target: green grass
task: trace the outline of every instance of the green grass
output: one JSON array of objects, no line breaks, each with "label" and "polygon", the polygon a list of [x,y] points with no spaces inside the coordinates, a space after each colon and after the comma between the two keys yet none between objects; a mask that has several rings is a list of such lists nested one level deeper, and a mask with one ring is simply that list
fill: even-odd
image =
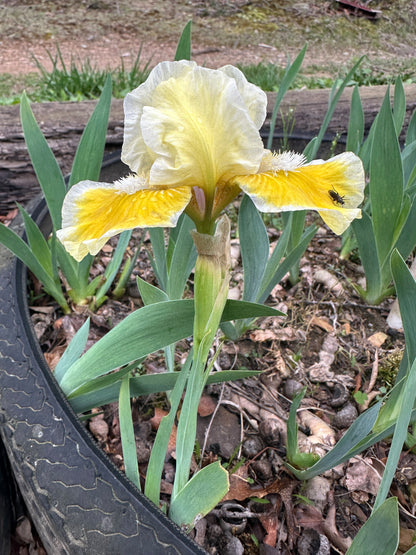
[{"label": "green grass", "polygon": [[[398,67],[392,68],[383,68],[365,61],[357,68],[350,81],[348,86],[358,85],[359,86],[382,85],[394,83],[398,75],[400,75],[404,83],[416,83],[416,59],[412,60],[404,60],[398,63]],[[245,75],[249,81],[257,85],[265,91],[277,91],[284,73],[284,68],[275,65],[271,63],[259,62],[261,63],[245,65],[241,64],[237,66]],[[357,60],[352,60],[349,67],[346,66],[340,71],[334,67],[332,76],[324,75],[318,75],[323,71],[318,67],[311,66],[307,72],[313,72],[313,75],[299,73],[291,88],[296,89],[304,88],[311,89],[316,89],[331,88],[334,83],[338,81],[342,81],[343,77]]]},{"label": "green grass", "polygon": [[0,73],[0,105],[9,105],[19,103],[21,94],[23,90],[32,90],[37,77],[36,73],[31,73],[23,76],[21,75],[14,75],[7,73]]},{"label": "green grass", "polygon": [[[5,105],[19,103],[21,92],[25,89],[30,100],[36,102],[61,101],[77,101],[95,99],[100,97],[109,70],[99,69],[92,65],[88,59],[78,64],[73,60],[66,66],[59,48],[54,56],[49,50],[47,54],[52,64],[52,69],[48,70],[34,57],[38,72],[15,78],[8,74],[0,74],[0,104]],[[110,71],[113,83],[113,97],[122,98],[129,92],[146,80],[150,72],[149,62],[142,63],[140,50],[131,68],[127,70],[122,62],[117,69]]]},{"label": "green grass", "polygon": [[[93,66],[88,59],[78,64],[73,60],[67,66],[58,47],[55,55],[47,51],[52,66],[50,71],[34,57],[38,72],[22,76],[13,76],[9,74],[0,74],[0,105],[18,104],[22,90],[26,90],[30,100],[36,102],[59,101],[76,101],[96,99],[100,96],[108,71]],[[364,61],[356,70],[349,84],[358,86],[379,85],[393,83],[399,74],[404,83],[416,83],[416,59],[401,60],[396,67],[387,65],[385,60],[379,63]],[[151,69],[149,62],[142,62],[140,50],[130,70],[125,68],[123,60],[117,69],[111,71],[113,83],[113,97],[121,98],[145,81]],[[354,62],[354,59],[350,65],[340,69],[336,66],[325,69],[325,73],[319,66],[310,66],[296,77],[292,87],[296,89],[305,88],[309,89],[330,88],[338,79],[342,79]],[[261,62],[257,64],[236,64],[248,80],[266,91],[277,91],[284,73],[284,68],[269,62]]]}]

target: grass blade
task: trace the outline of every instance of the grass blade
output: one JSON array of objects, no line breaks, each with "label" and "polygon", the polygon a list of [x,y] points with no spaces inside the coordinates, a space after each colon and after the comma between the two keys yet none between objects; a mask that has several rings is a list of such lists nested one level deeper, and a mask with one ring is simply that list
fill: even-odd
[{"label": "grass blade", "polygon": [[[113,370],[165,347],[192,334],[194,317],[194,304],[191,299],[155,303],[145,306],[133,312],[94,345],[67,371],[60,384],[67,397],[79,387],[92,380]],[[249,317],[282,315],[280,311],[259,304],[240,301],[227,301],[222,317],[223,321]],[[114,350],[114,344],[119,348]]]},{"label": "grass blade", "polygon": [[137,454],[130,402],[130,390],[129,385],[130,375],[128,374],[123,377],[120,389],[119,402],[119,412],[120,432],[122,449],[126,476],[134,483],[139,490],[141,490],[139,473],[138,468]]},{"label": "grass blade", "polygon": [[[125,373],[131,371],[131,369],[139,365],[139,360],[120,370],[115,373],[110,373],[95,379],[81,387],[71,394],[68,399],[75,412],[79,413],[83,413],[88,411],[95,407],[118,401],[121,379]],[[177,380],[180,372],[167,372],[160,374],[151,374],[132,377],[130,380],[130,392],[132,397],[139,397],[145,395],[170,391],[174,389]],[[209,375],[207,381],[208,384],[227,382],[241,379],[245,379],[254,375],[258,375],[261,371],[237,370],[215,372]]]},{"label": "grass blade", "polygon": [[76,333],[63,354],[55,368],[54,373],[55,378],[59,384],[65,374],[65,373],[80,357],[85,348],[87,341],[89,332],[90,322],[89,317]]},{"label": "grass blade", "polygon": [[228,491],[229,487],[228,473],[221,465],[218,461],[203,468],[193,476],[171,502],[169,513],[169,517],[178,525],[188,530],[192,529],[196,523],[196,519],[204,516],[218,504]]},{"label": "grass blade", "polygon": [[30,271],[36,276],[43,285],[45,291],[51,295],[58,303],[66,314],[70,311],[60,286],[59,282],[57,283],[50,274],[48,274],[44,268],[39,262],[32,252],[29,246],[12,230],[0,223],[0,242],[27,266]]},{"label": "grass blade", "polygon": [[245,194],[241,202],[238,220],[238,225],[242,260],[244,276],[244,286],[243,299],[249,301],[256,301],[259,288],[262,280],[269,256],[269,241],[266,228],[260,215],[249,196]]},{"label": "grass blade", "polygon": [[20,113],[25,140],[34,169],[48,206],[54,229],[61,229],[61,210],[66,190],[65,182],[60,168],[37,123],[31,110],[27,96],[24,92],[21,98]]},{"label": "grass blade", "polygon": [[69,183],[69,187],[78,182],[84,180],[89,180],[96,181],[99,179],[106,139],[106,135],[111,102],[112,89],[111,76],[108,75],[100,98],[87,124],[81,137],[76,153],[72,167],[70,179]]},{"label": "grass blade", "polygon": [[[176,375],[176,382],[170,397],[170,410],[168,414],[162,418],[159,427],[151,453],[146,479],[145,490],[145,494],[154,504],[159,505],[160,490],[160,486],[163,467],[170,436],[188,376],[192,360],[192,350],[188,355],[187,359],[179,374]],[[174,376],[170,372],[168,376]]]},{"label": "grass blade", "polygon": [[304,154],[309,162],[310,161],[317,157],[316,156],[336,107],[337,104],[345,88],[361,63],[364,57],[361,57],[344,78],[338,89],[336,84],[332,87],[330,96],[328,109],[325,116],[319,132],[316,138],[308,144],[304,151]]},{"label": "grass blade", "polygon": [[381,403],[378,403],[363,413],[356,419],[352,425],[332,449],[323,457],[312,466],[304,470],[299,470],[289,466],[290,469],[298,479],[307,480],[328,470],[347,460],[353,456],[352,450],[354,450],[354,455],[360,452],[360,449],[355,449],[370,433],[377,419],[380,409]]},{"label": "grass blade", "polygon": [[410,369],[407,377],[402,389],[402,393],[400,401],[400,411],[398,416],[392,441],[385,469],[381,483],[379,487],[373,510],[376,510],[385,500],[387,496],[396,471],[397,467],[407,435],[407,430],[410,420],[413,406],[416,394],[416,359]]},{"label": "grass blade", "polygon": [[364,136],[364,113],[359,93],[359,89],[356,85],[353,91],[351,103],[350,115],[348,129],[346,148],[346,151],[351,151],[358,155]]},{"label": "grass blade", "polygon": [[292,64],[287,66],[282,80],[279,87],[272,113],[270,121],[270,127],[267,145],[267,149],[272,149],[273,137],[278,113],[281,101],[298,73],[304,58],[306,52],[307,46],[305,45]]},{"label": "grass blade", "polygon": [[400,150],[390,105],[389,91],[387,91],[380,111],[378,115],[372,146],[370,166],[370,181],[369,186],[374,233],[380,266],[381,266],[390,254],[393,247],[393,233],[396,227],[402,204],[403,192],[403,171]]},{"label": "grass blade", "polygon": [[406,139],[405,144],[406,146],[410,144],[415,141],[416,141],[416,110],[414,110],[409,122],[406,134]]},{"label": "grass blade", "polygon": [[405,94],[402,81],[399,75],[395,82],[394,92],[393,111],[394,124],[395,126],[397,137],[399,135],[403,126],[405,116],[406,112],[406,101]]},{"label": "grass blade", "polygon": [[382,293],[381,273],[372,221],[370,217],[367,213],[363,211],[361,219],[356,219],[352,222],[352,226],[357,242],[360,256],[364,269],[366,277],[367,291],[359,290],[360,295],[364,297],[370,304],[377,302]]},{"label": "grass blade", "polygon": [[58,276],[57,269],[52,267],[52,260],[50,248],[44,236],[36,224],[25,209],[18,203],[18,207],[24,223],[25,231],[30,248],[33,254],[45,270],[51,277]]},{"label": "grass blade", "polygon": [[191,32],[192,20],[188,21],[183,30],[177,46],[174,61],[186,60],[191,60]]},{"label": "grass blade", "polygon": [[131,230],[126,230],[120,234],[116,248],[111,259],[104,272],[105,280],[103,284],[96,293],[95,297],[95,305],[100,306],[104,300],[107,292],[111,286],[116,276],[122,262],[124,253],[129,243],[132,232]]},{"label": "grass blade", "polygon": [[397,498],[390,498],[383,503],[370,517],[361,528],[355,538],[346,555],[358,555],[374,553],[383,553],[383,555],[395,555],[399,542],[399,518]]},{"label": "grass blade", "polygon": [[171,234],[169,244],[171,255],[168,251],[168,276],[167,291],[168,297],[172,300],[182,298],[187,280],[195,264],[197,255],[193,240],[190,231],[195,228],[194,224],[190,218],[184,214],[174,242]]},{"label": "grass blade", "polygon": [[167,290],[168,282],[168,277],[165,244],[164,232],[162,228],[150,228],[148,231],[152,247],[153,257],[149,252],[149,258],[157,280],[160,287],[165,291]]}]

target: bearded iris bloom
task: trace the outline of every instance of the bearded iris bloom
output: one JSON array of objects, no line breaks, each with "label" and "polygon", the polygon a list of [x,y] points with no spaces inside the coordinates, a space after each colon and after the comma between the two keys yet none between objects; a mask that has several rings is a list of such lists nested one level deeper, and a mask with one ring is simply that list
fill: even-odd
[{"label": "bearded iris bloom", "polygon": [[96,254],[109,238],[124,230],[139,227],[173,227],[184,211],[191,217],[199,233],[213,234],[217,218],[227,205],[241,192],[248,194],[261,212],[273,212],[315,209],[335,233],[341,234],[355,217],[360,217],[359,205],[362,201],[365,181],[361,160],[352,153],[343,153],[325,162],[320,160],[308,164],[302,155],[287,152],[274,154],[264,148],[259,131],[266,117],[267,98],[263,91],[248,82],[239,69],[229,66],[214,70],[197,66],[194,61],[161,62],[153,69],[146,82],[127,95],[124,102],[125,124],[122,160],[129,166],[132,173],[112,184],[84,181],[72,186],[64,201],[62,229],[57,232],[58,237],[73,257],[80,261],[87,253]]}]

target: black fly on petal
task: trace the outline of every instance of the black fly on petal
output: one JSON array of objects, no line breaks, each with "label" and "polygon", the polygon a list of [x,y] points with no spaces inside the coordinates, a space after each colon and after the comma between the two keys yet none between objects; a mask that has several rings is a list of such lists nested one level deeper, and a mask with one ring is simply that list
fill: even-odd
[{"label": "black fly on petal", "polygon": [[330,197],[334,204],[341,206],[343,206],[345,203],[344,198],[345,200],[345,196],[341,196],[334,188],[330,190],[329,189],[328,193]]}]

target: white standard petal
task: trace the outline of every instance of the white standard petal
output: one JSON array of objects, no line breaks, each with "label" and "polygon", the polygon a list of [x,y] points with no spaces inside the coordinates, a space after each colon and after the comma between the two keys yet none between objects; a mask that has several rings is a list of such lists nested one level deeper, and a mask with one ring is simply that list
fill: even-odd
[{"label": "white standard petal", "polygon": [[217,70],[199,67],[193,62],[182,61],[178,62],[164,62],[156,66],[145,83],[128,95],[125,100],[125,132],[122,159],[135,172],[150,172],[150,186],[174,186],[179,185],[198,186],[211,190],[218,182],[224,182],[234,175],[256,173],[261,162],[263,146],[258,130],[266,117],[267,96],[259,88],[249,83],[240,71],[230,66]]},{"label": "white standard petal", "polygon": [[257,86],[247,81],[245,75],[237,68],[231,65],[226,65],[219,69],[234,80],[237,86],[239,92],[246,106],[252,120],[258,129],[262,126],[266,117],[267,109],[267,94]]},{"label": "white standard petal", "polygon": [[177,78],[190,71],[196,66],[195,62],[188,61],[172,62],[166,61],[160,63],[153,69],[144,83],[126,95],[124,102],[124,111],[125,115],[124,124],[124,138],[121,158],[123,162],[129,166],[131,170],[137,173],[148,172],[155,158],[155,154],[147,147],[143,139],[141,128],[141,122],[144,106],[152,106],[153,102],[153,95],[154,91],[159,84],[164,81],[171,78]]},{"label": "white standard petal", "polygon": [[160,83],[153,93],[153,104],[143,109],[141,123],[143,138],[149,150],[155,153],[155,159],[150,171],[150,184],[199,186],[207,190],[213,189],[217,183],[226,181],[234,175],[256,173],[260,164],[263,152],[263,145],[257,126],[253,121],[235,80],[222,71],[196,67],[177,78],[173,78]]}]

